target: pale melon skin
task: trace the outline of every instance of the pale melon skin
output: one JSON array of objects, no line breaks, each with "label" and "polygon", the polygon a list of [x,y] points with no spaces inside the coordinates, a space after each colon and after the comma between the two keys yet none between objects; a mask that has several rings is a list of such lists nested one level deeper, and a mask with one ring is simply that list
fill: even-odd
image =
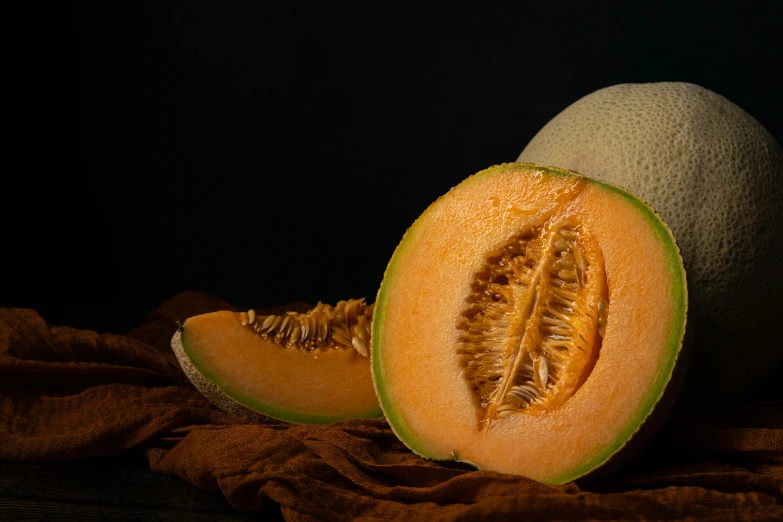
[{"label": "pale melon skin", "polygon": [[517,161],[552,165],[615,184],[639,196],[653,207],[672,230],[681,250],[689,280],[690,314],[696,325],[693,355],[679,403],[684,406],[719,407],[735,404],[750,396],[775,373],[783,360],[783,342],[774,327],[780,314],[783,280],[783,150],[768,131],[750,115],[725,98],[703,87],[686,83],[620,84],[596,91],[575,102],[546,124],[522,151]]}]

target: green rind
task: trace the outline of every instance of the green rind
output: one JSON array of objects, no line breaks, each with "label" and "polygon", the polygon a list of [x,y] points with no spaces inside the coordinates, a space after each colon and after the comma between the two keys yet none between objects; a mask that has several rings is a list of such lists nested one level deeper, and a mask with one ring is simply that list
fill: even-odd
[{"label": "green rind", "polygon": [[425,458],[436,459],[418,445],[418,441],[412,434],[384,389],[385,372],[380,360],[380,344],[386,312],[386,295],[396,272],[396,261],[402,257],[408,249],[412,247],[420,231],[424,217],[434,205],[431,205],[414,223],[406,232],[394,252],[387,266],[382,283],[377,294],[372,324],[370,361],[373,384],[383,413],[396,436],[410,449],[415,453]]},{"label": "green rind", "polygon": [[[659,240],[664,245],[672,276],[672,292],[673,303],[670,316],[671,325],[667,342],[669,358],[664,361],[646,401],[639,408],[615,443],[582,465],[562,475],[546,480],[547,483],[562,484],[582,477],[606,463],[626,445],[640,429],[661,399],[670,380],[682,348],[686,330],[687,312],[687,283],[681,255],[671,231],[652,208],[640,198],[617,186],[566,170],[527,163],[507,163],[488,168],[468,178],[452,190],[504,170],[519,170],[527,168],[545,172],[549,174],[584,179],[606,190],[620,195],[640,211],[651,226]],[[428,214],[437,205],[435,201],[406,232],[390,260],[377,296],[372,331],[371,363],[373,382],[381,407],[392,430],[407,447],[422,457],[445,461],[427,453],[401,417],[391,398],[385,391],[385,372],[381,362],[380,345],[386,311],[386,296],[392,287],[398,264],[415,244]]]},{"label": "green rind", "polygon": [[[189,362],[198,373],[202,377],[208,381],[223,394],[222,401],[228,400],[238,405],[241,409],[246,408],[265,416],[284,421],[303,424],[322,424],[362,418],[379,418],[384,414],[380,408],[364,413],[359,413],[347,415],[321,415],[291,411],[250,396],[244,394],[229,382],[213,372],[210,368],[195,356],[192,349],[188,344],[186,334],[188,328],[183,328],[182,333],[182,349]],[[204,390],[199,391],[206,395]]]}]

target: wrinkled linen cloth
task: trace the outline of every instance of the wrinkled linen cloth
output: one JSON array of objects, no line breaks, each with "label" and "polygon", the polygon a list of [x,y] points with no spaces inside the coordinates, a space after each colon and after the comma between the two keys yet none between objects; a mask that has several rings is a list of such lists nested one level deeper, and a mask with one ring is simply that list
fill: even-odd
[{"label": "wrinkled linen cloth", "polygon": [[234,307],[212,296],[191,292],[174,296],[147,317],[142,325],[123,336],[51,326],[31,309],[0,309],[0,459],[43,461],[99,456],[133,449],[145,452],[153,471],[179,477],[202,489],[219,489],[236,509],[253,510],[270,500],[279,503],[286,520],[610,520],[783,520],[783,405],[780,400],[759,400],[731,409],[673,414],[659,435],[635,464],[611,477],[587,484],[546,485],[523,477],[477,470],[460,463],[440,463],[422,459],[403,447],[383,419],[359,420],[312,426],[250,419],[221,412],[199,394],[184,376],[169,346],[178,322],[196,314]]}]

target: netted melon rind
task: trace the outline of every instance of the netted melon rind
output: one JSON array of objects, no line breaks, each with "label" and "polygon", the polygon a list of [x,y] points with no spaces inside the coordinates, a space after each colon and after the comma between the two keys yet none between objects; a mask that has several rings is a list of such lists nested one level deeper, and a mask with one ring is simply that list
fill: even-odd
[{"label": "netted melon rind", "polygon": [[517,161],[553,165],[626,188],[654,207],[676,236],[688,273],[691,299],[690,310],[700,327],[694,343],[693,361],[682,395],[685,402],[693,404],[732,404],[752,394],[778,369],[783,357],[773,329],[768,328],[778,318],[775,304],[783,288],[783,272],[779,270],[783,254],[783,150],[761,124],[734,103],[711,91],[691,83],[664,83],[615,85],[590,94],[572,104],[546,124],[521,153]]}]

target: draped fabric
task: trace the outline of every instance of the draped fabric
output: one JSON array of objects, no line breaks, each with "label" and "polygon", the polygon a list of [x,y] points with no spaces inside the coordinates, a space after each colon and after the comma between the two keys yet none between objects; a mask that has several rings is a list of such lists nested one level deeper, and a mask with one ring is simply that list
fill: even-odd
[{"label": "draped fabric", "polygon": [[622,472],[593,483],[550,486],[519,476],[476,470],[464,464],[426,461],[407,450],[381,418],[312,426],[249,419],[219,411],[193,388],[178,366],[169,344],[177,323],[193,315],[221,309],[234,309],[230,304],[205,294],[190,292],[175,296],[149,315],[141,326],[123,335],[104,334],[51,325],[30,309],[0,309],[0,459],[41,461],[75,459],[130,450],[146,452],[152,471],[180,477],[202,489],[219,489],[237,509],[254,510],[270,500],[280,504],[286,520],[555,520],[783,520],[783,405],[778,397],[759,396],[744,406],[692,412],[675,412],[639,460]]}]

